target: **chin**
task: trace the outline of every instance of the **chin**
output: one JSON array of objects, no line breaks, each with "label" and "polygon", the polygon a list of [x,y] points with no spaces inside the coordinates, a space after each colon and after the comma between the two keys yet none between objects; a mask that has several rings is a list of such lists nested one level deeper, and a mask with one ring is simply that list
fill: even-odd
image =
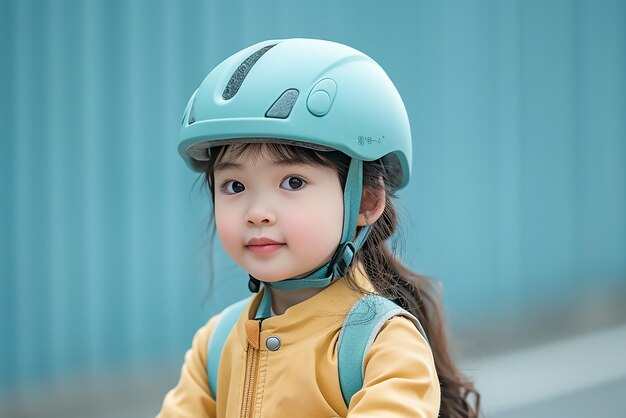
[{"label": "chin", "polygon": [[310,271],[305,271],[285,269],[279,270],[275,268],[246,269],[244,268],[250,274],[257,279],[264,282],[277,282],[285,280],[290,279],[304,275]]},{"label": "chin", "polygon": [[277,271],[276,269],[250,268],[245,266],[241,266],[244,270],[257,279],[264,282],[276,282],[284,280],[295,276],[289,276],[289,272],[282,271]]},{"label": "chin", "polygon": [[244,268],[250,274],[257,279],[263,282],[268,282],[272,283],[303,276],[312,272],[324,264],[319,264],[321,265],[311,269],[305,270],[297,270],[285,271],[285,270],[277,272],[276,269],[269,270],[263,269],[259,269],[255,271],[253,269],[249,270]]}]

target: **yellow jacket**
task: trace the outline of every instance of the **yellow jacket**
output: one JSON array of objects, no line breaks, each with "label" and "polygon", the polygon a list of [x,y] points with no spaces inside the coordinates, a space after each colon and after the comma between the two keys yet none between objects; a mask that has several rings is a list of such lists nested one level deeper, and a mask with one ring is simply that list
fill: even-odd
[{"label": "yellow jacket", "polygon": [[[337,357],[337,342],[344,317],[361,295],[348,286],[344,278],[340,278],[311,298],[289,308],[284,314],[260,320],[254,320],[264,289],[251,300],[224,345],[217,384],[219,402],[215,402],[209,389],[207,373],[207,346],[218,315],[212,318],[195,335],[191,348],[186,354],[178,385],[166,395],[159,417],[346,417],[437,417],[440,403],[440,389],[432,355],[429,346],[410,320],[400,316],[391,318],[383,327],[365,356],[364,363],[363,387],[353,396],[348,409],[343,399],[338,378]],[[279,337],[281,347],[274,352],[265,347],[268,337]],[[357,269],[357,280],[362,288],[373,291],[371,285],[360,269]]]}]

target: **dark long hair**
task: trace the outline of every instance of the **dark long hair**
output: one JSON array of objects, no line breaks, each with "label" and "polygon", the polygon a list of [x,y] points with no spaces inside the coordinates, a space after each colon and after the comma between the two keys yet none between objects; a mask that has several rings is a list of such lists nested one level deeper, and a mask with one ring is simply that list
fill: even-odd
[{"label": "dark long hair", "polygon": [[[441,293],[435,283],[427,277],[416,274],[401,262],[396,253],[398,237],[394,235],[398,228],[398,215],[393,203],[394,196],[394,186],[389,179],[397,178],[396,165],[389,165],[383,159],[364,163],[363,176],[363,190],[379,196],[384,189],[385,195],[385,208],[381,217],[373,223],[371,231],[361,250],[357,254],[357,260],[363,264],[370,281],[376,291],[394,301],[419,319],[423,326],[428,337],[441,387],[440,417],[449,418],[478,418],[480,406],[480,395],[470,380],[459,371],[451,355],[449,348]],[[280,144],[242,143],[228,146],[229,152],[233,157],[266,155],[275,159],[285,159],[308,164],[318,164],[336,168],[343,188],[344,188],[350,160],[348,156],[340,152],[321,152],[306,148]],[[212,196],[214,184],[212,174],[213,167],[223,154],[227,147],[216,147],[211,150],[211,158],[206,165],[205,180]],[[365,293],[357,284],[352,270],[346,278],[352,288]],[[391,249],[389,245],[390,238],[394,238],[394,244]]]}]

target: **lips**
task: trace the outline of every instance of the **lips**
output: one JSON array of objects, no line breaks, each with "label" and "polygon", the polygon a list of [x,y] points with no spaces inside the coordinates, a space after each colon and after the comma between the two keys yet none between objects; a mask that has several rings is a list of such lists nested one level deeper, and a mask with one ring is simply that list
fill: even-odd
[{"label": "lips", "polygon": [[283,247],[285,243],[278,242],[268,238],[261,237],[259,238],[253,238],[249,240],[246,244],[246,248],[251,251],[258,254],[264,254],[273,252]]},{"label": "lips", "polygon": [[278,244],[281,245],[285,243],[278,242],[268,238],[262,237],[258,238],[253,238],[249,240],[246,244],[246,246],[257,246],[272,245],[276,245]]}]

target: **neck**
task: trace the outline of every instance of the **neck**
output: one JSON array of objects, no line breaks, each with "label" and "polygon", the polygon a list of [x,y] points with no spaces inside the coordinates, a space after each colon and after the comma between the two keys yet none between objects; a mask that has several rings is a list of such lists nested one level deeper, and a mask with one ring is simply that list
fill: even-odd
[{"label": "neck", "polygon": [[307,288],[301,289],[281,290],[270,287],[269,288],[272,298],[272,309],[277,315],[281,315],[289,308],[315,295],[325,288]]}]

